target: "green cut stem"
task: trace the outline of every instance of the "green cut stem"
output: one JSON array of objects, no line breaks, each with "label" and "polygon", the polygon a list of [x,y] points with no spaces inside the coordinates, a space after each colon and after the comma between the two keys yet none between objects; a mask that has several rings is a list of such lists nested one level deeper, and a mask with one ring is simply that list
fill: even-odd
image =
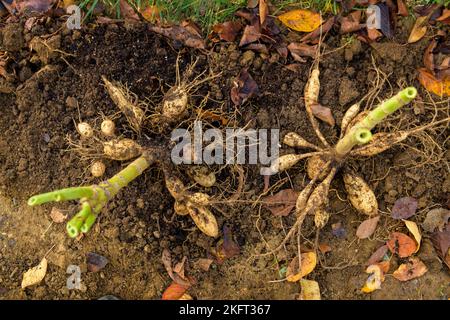
[{"label": "green cut stem", "polygon": [[94,223],[97,216],[108,201],[117,194],[120,190],[128,185],[132,181],[141,175],[150,165],[152,161],[146,155],[142,155],[118,173],[109,179],[96,185],[81,187],[68,188],[33,196],[28,200],[28,204],[32,206],[54,201],[62,201],[80,199],[82,208],[80,212],[75,215],[67,224],[66,228],[70,237],[76,237],[81,232],[85,233],[89,231]]},{"label": "green cut stem", "polygon": [[343,138],[339,140],[335,147],[336,154],[341,157],[344,156],[351,151],[354,146],[360,144],[365,144],[371,140],[371,136],[367,132],[374,128],[378,124],[384,120],[388,116],[400,108],[413,100],[417,94],[417,90],[413,87],[407,87],[391,98],[383,102],[373,110],[364,118],[359,122],[355,124]]}]

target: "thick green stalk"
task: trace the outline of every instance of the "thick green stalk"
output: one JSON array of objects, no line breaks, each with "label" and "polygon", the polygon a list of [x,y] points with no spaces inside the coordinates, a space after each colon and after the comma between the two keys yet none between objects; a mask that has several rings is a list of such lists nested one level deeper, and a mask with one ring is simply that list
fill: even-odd
[{"label": "thick green stalk", "polygon": [[67,231],[70,237],[76,237],[81,232],[85,233],[89,231],[94,223],[97,216],[109,200],[113,197],[123,188],[139,176],[148,168],[152,162],[144,155],[135,160],[122,170],[111,178],[96,185],[89,186],[68,188],[33,196],[28,200],[28,204],[32,206],[54,201],[62,201],[80,199],[82,209],[67,223]]},{"label": "thick green stalk", "polygon": [[413,87],[408,87],[393,97],[383,102],[373,110],[364,118],[359,122],[355,124],[343,138],[338,141],[335,148],[336,154],[339,156],[344,156],[351,151],[354,146],[360,144],[365,144],[371,140],[371,135],[370,130],[374,128],[378,124],[391,114],[414,99],[418,91]]}]

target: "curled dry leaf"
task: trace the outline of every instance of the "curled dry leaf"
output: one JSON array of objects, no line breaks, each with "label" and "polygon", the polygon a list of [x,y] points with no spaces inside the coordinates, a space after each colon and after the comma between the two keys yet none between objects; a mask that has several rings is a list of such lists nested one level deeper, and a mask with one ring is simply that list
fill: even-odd
[{"label": "curled dry leaf", "polygon": [[189,287],[190,286],[183,285],[173,281],[166,289],[163,293],[162,298],[162,300],[179,300],[185,293]]},{"label": "curled dry leaf", "polygon": [[231,229],[226,225],[224,225],[223,230],[223,239],[219,240],[215,248],[212,249],[212,254],[216,257],[219,264],[223,263],[227,259],[232,258],[240,253],[240,248],[237,242],[233,240],[233,235]]},{"label": "curled dry leaf", "polygon": [[371,189],[363,179],[356,175],[347,173],[343,175],[345,187],[349,198],[351,203],[358,211],[368,215],[375,215],[378,210],[378,204],[375,195]]},{"label": "curled dry leaf", "polygon": [[123,19],[127,20],[128,21],[139,21],[140,19],[138,15],[128,2],[127,0],[120,0],[120,13]]},{"label": "curled dry leaf", "polygon": [[419,229],[416,223],[412,221],[407,220],[403,220],[406,226],[413,236],[417,243],[417,247],[415,252],[419,252],[418,251],[420,247],[422,237]]},{"label": "curled dry leaf", "polygon": [[442,231],[450,218],[450,210],[449,210],[442,208],[437,208],[429,211],[426,216],[422,224],[423,229],[428,232],[433,232],[437,230]]},{"label": "curled dry leaf", "polygon": [[388,251],[388,246],[386,245],[382,245],[384,246],[379,247],[370,257],[367,262],[368,265],[376,264],[377,263],[383,259]]},{"label": "curled dry leaf", "polygon": [[261,31],[259,25],[247,25],[244,30],[242,37],[239,44],[240,47],[244,46],[248,44],[256,41],[260,39],[261,35]]},{"label": "curled dry leaf", "polygon": [[362,222],[357,229],[356,234],[357,237],[361,239],[365,239],[369,237],[375,232],[380,216],[376,216],[376,217],[368,219]]},{"label": "curled dry leaf", "polygon": [[166,28],[154,25],[148,25],[149,30],[162,35],[171,39],[182,42],[185,45],[197,49],[204,49],[206,46],[204,41],[202,37],[200,37],[196,34],[189,32],[186,28],[179,26],[174,25]]},{"label": "curled dry leaf", "polygon": [[22,289],[26,288],[26,287],[38,284],[43,280],[46,274],[47,268],[48,263],[46,258],[44,257],[37,266],[34,267],[30,269],[23,274],[23,277],[21,285]]},{"label": "curled dry leaf", "polygon": [[252,43],[245,47],[245,49],[246,49],[255,51],[260,53],[269,54],[269,50],[265,44],[259,43]]},{"label": "curled dry leaf", "polygon": [[427,23],[429,19],[429,16],[420,16],[422,17],[418,17],[416,21],[408,39],[408,43],[413,43],[418,41],[423,38],[427,31]]},{"label": "curled dry leaf", "polygon": [[181,277],[181,278],[186,279],[185,274],[185,265],[187,258],[186,256],[183,256],[182,260],[176,264],[173,268],[173,271]]},{"label": "curled dry leaf", "polygon": [[436,20],[446,24],[450,24],[450,9],[444,8],[444,9],[441,16],[438,18]]},{"label": "curled dry leaf", "polygon": [[217,33],[221,41],[222,40],[230,42],[233,42],[238,34],[242,28],[242,24],[238,21],[228,21],[223,23],[217,24],[213,26],[213,32]]},{"label": "curled dry leaf", "polygon": [[402,16],[407,17],[409,14],[408,10],[407,5],[406,5],[404,0],[397,0],[398,14]]},{"label": "curled dry leaf", "polygon": [[440,231],[433,233],[431,239],[436,249],[439,256],[447,265],[450,269],[450,224],[447,224],[446,229],[442,231]]},{"label": "curled dry leaf", "polygon": [[296,31],[305,32],[310,32],[314,30],[320,26],[322,22],[320,14],[309,10],[297,9],[299,10],[295,10],[289,11],[277,17],[287,27]]},{"label": "curled dry leaf", "polygon": [[234,104],[238,106],[244,103],[249,99],[255,95],[259,94],[258,86],[256,82],[249,73],[246,69],[242,69],[240,73],[237,80],[235,81],[231,90],[231,98]]},{"label": "curled dry leaf", "polygon": [[293,56],[294,60],[302,62],[305,61],[300,57],[305,56],[306,56],[314,58],[316,55],[318,47],[318,45],[315,45],[311,46],[306,44],[300,43],[292,42],[287,47],[292,56]]},{"label": "curled dry leaf", "polygon": [[311,280],[304,279],[300,279],[301,292],[300,296],[300,300],[321,300],[320,288],[318,282]]},{"label": "curled dry leaf", "polygon": [[297,192],[292,189],[284,189],[272,196],[268,196],[263,199],[264,206],[271,211],[273,215],[278,216],[286,216],[290,214],[292,210],[295,206],[298,196],[298,192]]},{"label": "curled dry leaf", "polygon": [[356,10],[352,12],[347,16],[346,17],[342,17],[341,22],[340,32],[341,34],[350,33],[361,29],[364,25],[360,23],[361,16],[362,12],[361,10]]},{"label": "curled dry leaf", "polygon": [[407,281],[421,276],[425,274],[428,270],[426,266],[420,259],[414,257],[410,258],[409,258],[408,262],[400,265],[398,269],[393,272],[393,276],[397,279],[401,281]]},{"label": "curled dry leaf", "polygon": [[269,8],[266,0],[259,0],[259,12],[260,24],[263,25],[266,20],[267,17],[269,13]]},{"label": "curled dry leaf", "polygon": [[302,37],[300,41],[302,42],[313,41],[317,39],[322,35],[326,33],[331,30],[331,29],[334,25],[337,19],[336,16],[331,16],[333,17],[328,18],[326,22],[319,26],[314,30],[303,37]]},{"label": "curled dry leaf", "polygon": [[411,197],[403,197],[396,200],[392,209],[392,213],[391,214],[392,218],[397,219],[406,219],[414,215],[416,212],[418,204],[416,199]]},{"label": "curled dry leaf", "polygon": [[417,248],[416,242],[411,238],[405,234],[398,232],[393,232],[391,235],[390,240],[386,243],[390,251],[395,254],[398,254],[399,257],[404,258],[408,257],[415,253]]},{"label": "curled dry leaf", "polygon": [[434,57],[433,52],[437,45],[437,42],[434,38],[430,43],[426,49],[424,53],[423,59],[423,63],[426,68],[427,69],[432,73],[433,73],[435,68],[434,63]]},{"label": "curled dry leaf", "polygon": [[62,213],[62,211],[55,207],[52,207],[51,211],[50,216],[53,222],[58,223],[62,223],[66,220],[67,216]]},{"label": "curled dry leaf", "polygon": [[322,105],[318,103],[315,103],[311,104],[311,109],[314,116],[330,125],[333,128],[335,124],[335,120],[333,116],[330,108],[322,106]]},{"label": "curled dry leaf", "polygon": [[366,272],[371,274],[366,281],[366,282],[362,288],[361,291],[365,293],[370,293],[376,290],[381,289],[381,284],[384,280],[384,276],[380,266],[376,265],[371,265],[367,267]]},{"label": "curled dry leaf", "polygon": [[287,281],[292,282],[296,282],[313,271],[317,263],[317,257],[315,252],[306,252],[301,254],[301,269],[299,272],[299,259],[297,255],[290,263],[287,269],[286,273],[286,277]]},{"label": "curled dry leaf", "polygon": [[101,255],[97,254],[93,252],[90,252],[86,254],[86,259],[88,271],[93,272],[97,272],[103,269],[108,263],[109,262],[107,258]]},{"label": "curled dry leaf", "polygon": [[375,264],[380,267],[380,270],[384,273],[382,274],[386,274],[389,270],[390,266],[390,262],[389,260],[385,260],[377,263]]},{"label": "curled dry leaf", "polygon": [[418,79],[419,81],[426,90],[435,94],[441,97],[446,96],[450,96],[450,77],[443,77],[442,79],[438,79],[434,76],[425,68],[421,68],[417,71],[419,72]]},{"label": "curled dry leaf", "polygon": [[162,257],[161,259],[166,270],[170,278],[176,283],[187,288],[191,285],[191,281],[181,278],[178,274],[174,273],[174,271],[172,265],[172,259],[170,251],[168,249],[164,249],[162,253]]},{"label": "curled dry leaf", "polygon": [[372,41],[374,41],[381,37],[382,37],[382,33],[376,29],[372,28],[374,29],[367,29],[368,34],[368,38]]}]

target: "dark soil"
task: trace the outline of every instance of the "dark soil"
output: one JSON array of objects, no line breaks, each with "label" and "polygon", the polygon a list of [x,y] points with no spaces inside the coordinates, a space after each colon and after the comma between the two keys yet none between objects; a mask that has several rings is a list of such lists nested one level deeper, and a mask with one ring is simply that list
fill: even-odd
[{"label": "dark soil", "polygon": [[[261,94],[239,107],[236,126],[249,124],[249,128],[280,128],[281,136],[293,130],[312,142],[318,143],[304,112],[303,93],[312,60],[300,65],[297,73],[286,69],[288,62],[275,53],[265,56],[242,51],[234,44],[217,44],[209,53],[191,50],[146,30],[146,25],[102,25],[79,31],[57,31],[57,26],[50,23],[37,24],[29,32],[19,23],[2,28],[2,49],[8,50],[13,58],[7,70],[17,75],[0,83],[0,298],[29,299],[93,299],[110,294],[125,299],[159,299],[170,281],[161,261],[162,249],[169,248],[175,260],[188,256],[189,272],[198,282],[188,291],[196,299],[293,299],[299,294],[298,283],[278,282],[279,272],[295,255],[298,247],[295,240],[273,258],[257,258],[253,256],[279,244],[296,217],[274,217],[268,210],[252,204],[263,191],[264,183],[258,166],[244,166],[246,181],[240,202],[222,203],[213,210],[220,225],[229,224],[242,252],[221,264],[214,263],[208,273],[195,269],[195,261],[205,257],[216,241],[202,234],[188,217],[174,215],[173,199],[165,188],[162,171],[154,166],[132,183],[111,202],[91,231],[79,241],[66,237],[64,224],[50,224],[51,204],[31,209],[25,205],[27,198],[35,194],[61,188],[98,182],[89,176],[90,160],[81,160],[76,153],[68,151],[67,136],[78,139],[74,123],[81,119],[100,126],[101,115],[117,115],[117,108],[110,99],[101,80],[101,76],[126,84],[140,99],[149,101],[150,108],[160,102],[164,93],[175,83],[175,63],[179,54],[181,73],[198,56],[196,74],[208,69],[220,76],[202,85],[192,99],[192,104],[198,106],[208,91],[211,98],[205,107],[227,113],[235,112],[229,94],[233,81],[245,66],[258,84]],[[402,283],[388,275],[381,288],[370,295],[359,292],[367,277],[365,270],[367,258],[387,239],[392,231],[407,232],[402,222],[391,218],[390,211],[395,200],[403,196],[413,196],[419,200],[419,211],[412,219],[420,225],[429,209],[446,204],[450,193],[448,130],[428,131],[428,139],[411,138],[401,145],[370,159],[353,159],[347,164],[364,177],[377,195],[382,218],[372,239],[358,240],[355,235],[356,227],[366,218],[356,212],[347,201],[340,173],[334,180],[330,197],[330,222],[320,233],[319,242],[331,245],[331,252],[320,255],[321,263],[307,278],[319,281],[323,299],[448,299],[450,276],[447,267],[439,259],[426,233],[418,257],[429,267],[425,276]],[[330,106],[338,124],[347,108],[372,89],[377,75],[374,65],[389,78],[371,104],[390,96],[400,88],[411,84],[419,89],[420,98],[396,114],[382,129],[409,128],[430,122],[435,114],[439,120],[448,114],[449,102],[426,93],[416,79],[429,38],[406,46],[407,31],[398,33],[399,37],[370,46],[354,38],[333,35],[324,42],[325,54],[321,62],[321,104]],[[22,274],[36,263],[53,247],[48,256],[49,268],[43,283],[24,290],[20,288]],[[284,178],[277,190],[290,187],[300,191],[307,181],[303,162],[286,173],[271,177],[271,185]],[[217,196],[229,196],[238,186],[230,168],[221,168],[218,185],[203,192]],[[83,290],[68,290],[66,269],[71,264],[81,266]],[[102,254],[110,263],[98,273],[87,272],[86,255],[89,251]],[[308,217],[302,230],[302,242],[305,247],[313,248],[316,231],[312,218]],[[168,138],[148,128],[140,138],[140,143]],[[323,134],[334,144],[339,136],[339,128],[322,125]],[[136,139],[122,116],[115,120],[123,136]],[[347,233],[343,238],[332,236],[331,225],[341,221]],[[125,164],[106,160],[108,177],[117,172]],[[46,36],[47,47],[36,43],[32,52],[27,45],[35,36]],[[77,204],[57,204],[60,209],[76,212]],[[403,261],[393,258],[391,272]],[[397,27],[408,29],[407,19]],[[295,151],[283,146],[282,154]]]}]

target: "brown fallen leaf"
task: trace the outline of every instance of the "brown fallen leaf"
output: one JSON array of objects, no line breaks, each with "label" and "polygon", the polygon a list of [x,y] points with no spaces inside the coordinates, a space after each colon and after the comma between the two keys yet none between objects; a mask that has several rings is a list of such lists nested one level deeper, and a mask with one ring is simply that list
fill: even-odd
[{"label": "brown fallen leaf", "polygon": [[398,14],[402,16],[406,17],[410,14],[409,13],[407,6],[404,1],[405,0],[397,0]]},{"label": "brown fallen leaf", "polygon": [[55,207],[52,207],[50,214],[50,216],[53,222],[57,223],[61,223],[65,221],[68,215],[64,215],[62,212],[62,211]]},{"label": "brown fallen leaf", "polygon": [[266,0],[259,0],[259,11],[260,25],[263,26],[269,13],[269,9]]},{"label": "brown fallen leaf", "polygon": [[384,273],[382,274],[386,274],[389,270],[390,266],[390,261],[388,260],[384,260],[386,261],[382,261],[375,264],[380,267],[380,270]]},{"label": "brown fallen leaf", "polygon": [[413,43],[418,41],[423,38],[427,31],[427,23],[429,19],[429,16],[420,16],[422,17],[418,17],[412,30],[411,31],[408,41],[408,43]]},{"label": "brown fallen leaf", "polygon": [[376,216],[376,217],[368,219],[362,222],[357,229],[356,234],[357,237],[361,239],[365,239],[369,237],[375,232],[380,216]]},{"label": "brown fallen leaf", "polygon": [[175,282],[188,288],[191,284],[191,280],[189,278],[188,280],[184,279],[174,272],[172,265],[172,259],[170,251],[168,249],[164,249],[162,253],[162,257],[161,259],[166,270],[170,278]]},{"label": "brown fallen leaf", "polygon": [[416,199],[412,197],[403,197],[396,200],[392,208],[391,216],[395,219],[406,219],[412,216],[416,213],[418,205],[418,203]]},{"label": "brown fallen leaf", "polygon": [[434,73],[435,66],[434,63],[434,58],[433,51],[436,47],[437,46],[437,42],[434,38],[430,43],[426,49],[424,53],[423,59],[423,63],[426,68],[427,69],[432,73]]},{"label": "brown fallen leaf", "polygon": [[37,266],[34,267],[26,271],[23,275],[21,286],[22,289],[26,288],[26,287],[38,284],[43,280],[46,274],[47,268],[48,262],[47,264],[47,259],[44,257]]},{"label": "brown fallen leaf", "polygon": [[238,34],[242,28],[242,24],[238,21],[228,21],[223,23],[217,24],[213,26],[213,32],[217,33],[220,39],[226,41],[231,42],[235,41],[235,39]]},{"label": "brown fallen leaf", "polygon": [[185,273],[185,265],[187,258],[186,256],[183,256],[182,260],[176,264],[173,268],[173,271],[181,277],[181,278],[186,280]]},{"label": "brown fallen leaf", "polygon": [[211,252],[217,259],[217,263],[221,264],[227,259],[234,257],[240,253],[240,248],[237,242],[233,240],[233,235],[230,228],[226,225],[224,225],[223,230],[223,239],[219,240],[215,248],[212,249]]},{"label": "brown fallen leaf", "polygon": [[298,196],[299,193],[291,189],[283,189],[274,195],[270,196],[264,197],[263,202],[265,207],[272,212],[273,215],[278,216],[285,216],[289,215],[294,207],[295,207]]},{"label": "brown fallen leaf", "polygon": [[332,16],[326,20],[326,22],[319,26],[314,30],[303,37],[301,38],[300,42],[302,42],[313,41],[317,39],[322,35],[326,34],[333,27],[337,20],[337,16]]},{"label": "brown fallen leaf", "polygon": [[195,264],[197,268],[198,268],[206,272],[208,271],[211,265],[214,260],[213,259],[205,258],[201,258],[197,260]]},{"label": "brown fallen leaf", "polygon": [[283,67],[288,70],[296,73],[300,73],[301,69],[301,64],[297,63],[292,63],[294,64],[290,64]]},{"label": "brown fallen leaf", "polygon": [[401,281],[407,281],[421,276],[425,274],[428,270],[425,264],[418,258],[412,257],[413,258],[409,258],[408,262],[403,264],[401,264],[397,270],[393,272],[393,276],[397,279]]},{"label": "brown fallen leaf", "polygon": [[122,18],[127,21],[140,21],[140,19],[138,15],[133,8],[128,2],[127,0],[121,0],[119,1],[120,5],[120,13]]},{"label": "brown fallen leaf", "polygon": [[163,300],[179,300],[185,293],[189,287],[190,286],[182,285],[174,281],[166,288],[167,289],[163,292],[162,299]]},{"label": "brown fallen leaf", "polygon": [[382,33],[376,29],[372,28],[373,29],[367,29],[368,34],[368,38],[372,41],[374,41],[381,37],[382,37]]},{"label": "brown fallen leaf", "polygon": [[380,247],[370,256],[370,257],[367,262],[368,266],[369,265],[375,264],[382,260],[388,251],[389,250],[387,246],[388,245],[384,245]]},{"label": "brown fallen leaf", "polygon": [[390,251],[395,254],[398,254],[399,257],[403,258],[411,256],[412,254],[416,252],[417,247],[416,243],[413,239],[406,235],[402,233],[398,232],[393,232],[390,239],[387,243],[387,245]]},{"label": "brown fallen leaf", "polygon": [[361,10],[357,10],[352,12],[347,16],[341,18],[340,25],[341,23],[340,30],[340,34],[344,34],[354,32],[359,30],[363,28],[365,26],[364,25],[360,23],[362,11]]},{"label": "brown fallen leaf", "polygon": [[318,246],[319,249],[321,253],[325,254],[325,253],[333,251],[332,250],[332,249],[329,245],[324,243],[320,243]]},{"label": "brown fallen leaf", "polygon": [[446,24],[450,24],[450,9],[444,8],[444,9],[441,16],[436,19],[436,21],[439,21]]},{"label": "brown fallen leaf", "polygon": [[300,9],[290,11],[278,16],[278,19],[287,27],[296,31],[305,32],[310,32],[316,29],[322,24],[321,15],[318,13],[308,10]]},{"label": "brown fallen leaf", "polygon": [[426,216],[422,224],[423,229],[428,232],[433,232],[437,230],[439,231],[443,231],[445,226],[450,218],[450,210],[448,210],[444,208],[437,208],[429,211]]},{"label": "brown fallen leaf", "polygon": [[255,51],[260,53],[269,54],[269,50],[265,44],[259,43],[251,43],[244,48],[242,49]]},{"label": "brown fallen leaf", "polygon": [[315,45],[311,46],[306,44],[293,42],[287,46],[287,48],[295,60],[300,62],[304,62],[304,59],[300,58],[303,56],[307,56],[310,57],[315,58],[317,53],[318,47],[318,45]]},{"label": "brown fallen leaf", "polygon": [[206,47],[204,39],[195,34],[190,33],[187,29],[180,26],[175,25],[167,28],[162,27],[153,25],[148,25],[149,30],[162,35],[171,39],[182,42],[186,46],[198,49],[203,49]]},{"label": "brown fallen leaf", "polygon": [[259,94],[258,86],[256,82],[249,73],[246,69],[242,69],[238,77],[234,82],[231,91],[231,99],[236,106],[240,106],[252,97]]},{"label": "brown fallen leaf", "polygon": [[330,108],[326,107],[323,106],[317,103],[313,103],[315,104],[311,104],[311,110],[314,116],[330,125],[333,128],[335,124],[335,120],[333,116]]},{"label": "brown fallen leaf", "polygon": [[449,259],[448,260],[449,255],[450,245],[450,224],[447,224],[446,229],[433,233],[431,239],[439,257],[446,263],[449,268],[450,268]]},{"label": "brown fallen leaf", "polygon": [[93,272],[97,272],[103,269],[109,262],[107,258],[99,254],[92,252],[88,252],[86,255],[86,259],[87,267],[88,271]]},{"label": "brown fallen leaf", "polygon": [[54,4],[56,0],[16,0],[11,4],[11,8],[15,9],[18,13],[27,13],[27,14],[35,12],[40,13],[44,13],[48,11]]},{"label": "brown fallen leaf", "polygon": [[421,68],[417,71],[419,72],[418,79],[422,86],[428,91],[440,97],[446,96],[450,96],[450,77],[445,77],[442,79],[438,79],[434,76],[425,68]]},{"label": "brown fallen leaf", "polygon": [[245,28],[241,39],[239,45],[241,47],[248,44],[256,41],[260,39],[261,35],[261,31],[259,25],[247,25]]}]

